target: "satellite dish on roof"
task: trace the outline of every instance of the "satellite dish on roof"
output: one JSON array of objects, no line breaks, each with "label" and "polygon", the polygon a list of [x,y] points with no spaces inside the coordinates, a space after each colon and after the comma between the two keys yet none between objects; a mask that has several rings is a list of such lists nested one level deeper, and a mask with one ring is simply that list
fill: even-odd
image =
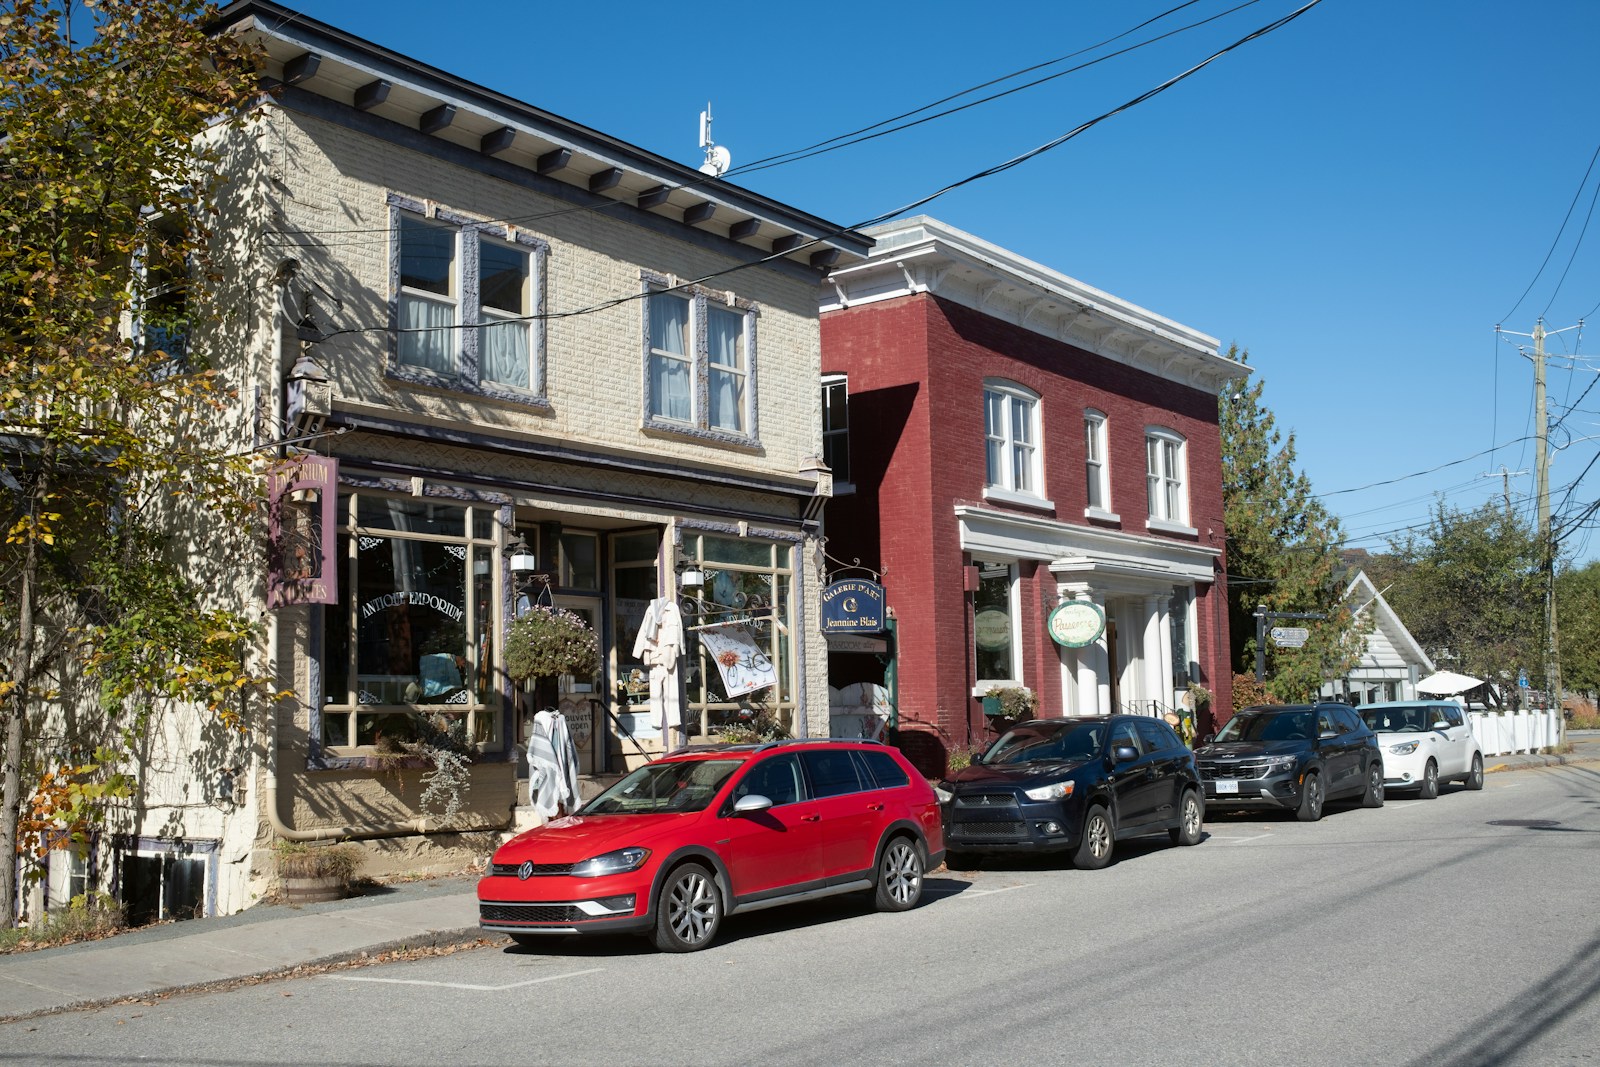
[{"label": "satellite dish on roof", "polygon": [[711,105],[708,101],[706,110],[700,112],[700,132],[699,143],[705,154],[704,162],[698,169],[702,173],[712,177],[719,177],[728,170],[731,164],[731,154],[727,148],[715,144],[712,139],[711,130],[712,120]]}]

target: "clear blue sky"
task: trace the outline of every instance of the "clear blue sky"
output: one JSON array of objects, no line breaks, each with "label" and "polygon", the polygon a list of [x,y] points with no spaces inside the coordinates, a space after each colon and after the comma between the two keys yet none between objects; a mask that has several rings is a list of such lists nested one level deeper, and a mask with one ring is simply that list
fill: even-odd
[{"label": "clear blue sky", "polygon": [[[1381,551],[1390,532],[1425,522],[1435,498],[1464,510],[1501,497],[1507,469],[1513,506],[1534,516],[1533,378],[1527,338],[1495,339],[1495,326],[1527,334],[1542,314],[1549,330],[1591,324],[1550,338],[1549,409],[1558,426],[1550,481],[1557,520],[1600,497],[1600,461],[1568,492],[1600,452],[1600,385],[1577,403],[1600,369],[1600,217],[1590,219],[1600,168],[1584,177],[1600,145],[1599,0],[1453,0],[1449,3],[1326,0],[1283,28],[1234,50],[1182,83],[1031,161],[953,192],[918,210],[1248,351],[1280,429],[1294,432],[1301,467],[1344,525],[1351,544]],[[1175,6],[1182,0],[992,4],[948,2],[664,8],[658,3],[561,4],[476,0],[288,0],[304,14],[662,155],[698,166],[697,115],[711,101],[715,139],[733,152],[732,181],[840,224],[859,224],[1047,142],[1148,90],[1300,6],[1299,0],[1259,0],[1196,29],[946,118],[799,162],[738,174],[737,168],[908,112],[970,87],[1093,46]],[[1008,88],[1236,7],[1241,0],[1199,0],[1114,44],[987,90]],[[1581,560],[1600,557],[1600,535],[1579,530],[1563,546]]]}]

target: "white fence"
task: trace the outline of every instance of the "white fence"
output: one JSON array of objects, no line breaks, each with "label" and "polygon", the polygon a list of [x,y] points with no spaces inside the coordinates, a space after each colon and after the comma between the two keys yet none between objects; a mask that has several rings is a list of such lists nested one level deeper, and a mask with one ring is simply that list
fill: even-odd
[{"label": "white fence", "polygon": [[1484,755],[1489,756],[1526,752],[1536,752],[1544,748],[1556,746],[1561,742],[1561,724],[1559,715],[1555,710],[1545,711],[1522,711],[1502,713],[1469,712],[1468,716],[1473,733]]}]

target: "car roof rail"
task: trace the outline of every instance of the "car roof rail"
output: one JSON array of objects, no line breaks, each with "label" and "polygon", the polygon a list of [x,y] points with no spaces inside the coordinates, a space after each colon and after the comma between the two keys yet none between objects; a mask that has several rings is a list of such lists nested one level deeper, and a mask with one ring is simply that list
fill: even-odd
[{"label": "car roof rail", "polygon": [[806,737],[777,739],[760,743],[756,747],[756,751],[760,752],[783,746],[825,743],[871,744],[887,747],[886,742],[877,739],[832,737]]}]

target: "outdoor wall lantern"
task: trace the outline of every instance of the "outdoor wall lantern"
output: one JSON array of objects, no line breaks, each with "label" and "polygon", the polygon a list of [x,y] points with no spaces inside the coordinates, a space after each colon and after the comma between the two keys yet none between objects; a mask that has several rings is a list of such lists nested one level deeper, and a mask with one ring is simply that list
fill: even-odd
[{"label": "outdoor wall lantern", "polygon": [[679,580],[680,587],[685,590],[702,588],[705,584],[705,574],[697,561],[680,558],[675,565]]},{"label": "outdoor wall lantern", "polygon": [[506,548],[507,563],[513,582],[520,591],[538,571],[538,563],[536,557],[521,534],[516,533]]}]

